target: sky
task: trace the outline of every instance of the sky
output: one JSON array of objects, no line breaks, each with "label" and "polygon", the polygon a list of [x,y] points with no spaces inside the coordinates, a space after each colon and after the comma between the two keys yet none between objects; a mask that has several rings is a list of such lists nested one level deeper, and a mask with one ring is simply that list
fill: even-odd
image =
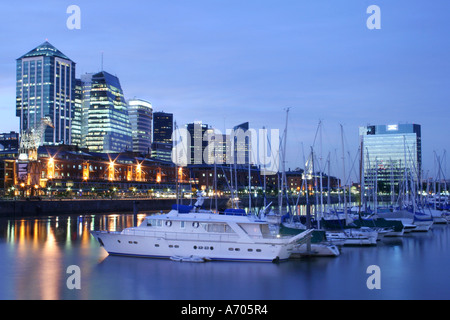
[{"label": "sky", "polygon": [[[15,76],[16,59],[47,40],[75,62],[77,77],[84,73],[100,71],[103,52],[103,69],[119,77],[126,99],[138,98],[150,101],[155,111],[172,112],[179,126],[195,121],[201,121],[222,131],[248,121],[255,130],[263,128],[285,130],[286,107],[289,111],[287,134],[286,168],[304,167],[303,162],[311,146],[325,159],[329,153],[333,163],[332,175],[340,175],[343,149],[348,158],[347,171],[354,160],[359,144],[359,127],[372,124],[416,123],[422,125],[423,173],[429,177],[437,173],[436,155],[440,155],[447,179],[450,166],[446,164],[450,152],[448,134],[450,86],[450,25],[448,21],[450,1],[324,0],[206,0],[88,1],[38,0],[17,2],[1,1],[0,9],[0,132],[19,131],[19,119],[15,115]],[[368,29],[366,22],[372,16],[366,10],[371,4],[380,7],[380,29]],[[69,29],[66,24],[71,15],[66,9],[72,4],[80,7],[80,29]],[[321,137],[315,139],[319,121],[321,125]],[[357,181],[356,172],[352,180]]]}]

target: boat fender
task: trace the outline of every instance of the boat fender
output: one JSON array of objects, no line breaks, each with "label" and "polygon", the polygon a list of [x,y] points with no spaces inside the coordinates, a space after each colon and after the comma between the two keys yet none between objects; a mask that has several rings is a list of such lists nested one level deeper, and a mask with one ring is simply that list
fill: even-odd
[{"label": "boat fender", "polygon": [[172,221],[168,220],[170,221],[166,221],[165,224],[167,227],[171,227],[172,223]]},{"label": "boat fender", "polygon": [[192,225],[194,228],[198,228],[199,226],[199,222],[193,222]]}]

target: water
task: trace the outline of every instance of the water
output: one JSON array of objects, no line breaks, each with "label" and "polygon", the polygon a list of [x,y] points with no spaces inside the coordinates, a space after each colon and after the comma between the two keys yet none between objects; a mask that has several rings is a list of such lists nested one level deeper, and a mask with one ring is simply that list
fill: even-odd
[{"label": "water", "polygon": [[[97,215],[93,216],[73,216],[17,219],[0,219],[0,299],[139,299],[162,300],[267,300],[341,299],[450,299],[450,278],[448,274],[450,239],[450,225],[435,225],[428,233],[413,233],[400,238],[383,239],[376,247],[343,247],[341,256],[334,258],[317,257],[283,262],[278,264],[268,263],[215,262],[201,263],[183,263],[165,260],[108,256],[88,231],[92,229],[120,230],[133,224],[133,215]],[[367,269],[371,265],[380,266],[381,289],[369,290],[366,284],[368,278]],[[81,289],[69,289],[66,283],[71,274],[66,272],[70,265],[80,266]]]}]

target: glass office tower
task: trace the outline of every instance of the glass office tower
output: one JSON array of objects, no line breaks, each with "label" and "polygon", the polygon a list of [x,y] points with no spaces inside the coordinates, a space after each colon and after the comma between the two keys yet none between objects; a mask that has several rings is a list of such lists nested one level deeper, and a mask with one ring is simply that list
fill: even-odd
[{"label": "glass office tower", "polygon": [[172,145],[173,121],[173,113],[157,112],[153,112],[153,142],[158,143],[164,143]]},{"label": "glass office tower", "polygon": [[72,140],[72,144],[76,145],[81,146],[81,141],[82,113],[83,93],[82,86],[82,82],[80,79],[76,79],[75,82],[74,108],[74,110],[71,130]]},{"label": "glass office tower", "polygon": [[172,150],[173,144],[172,140],[173,126],[173,114],[164,112],[153,112],[153,132],[152,145],[151,149],[152,157],[159,160],[171,162],[172,160]]},{"label": "glass office tower", "polygon": [[152,106],[150,102],[144,100],[138,99],[133,99],[128,101],[128,113],[132,131],[133,147],[133,152],[138,152],[142,154],[150,154],[151,148],[152,122]]},{"label": "glass office tower", "polygon": [[46,127],[43,139],[43,144],[71,144],[72,140],[71,132],[71,128],[74,110],[75,80],[75,63],[47,41],[40,45],[16,60],[16,116],[20,118],[20,132],[40,125],[42,117],[48,117],[52,120],[54,128]]},{"label": "glass office tower", "polygon": [[92,75],[90,94],[90,101],[88,115],[88,133],[86,139],[86,144],[90,151],[107,153],[128,151],[132,151],[132,141],[131,128],[126,104],[120,83],[118,78],[104,71]]},{"label": "glass office tower", "polygon": [[375,178],[378,182],[378,188],[382,191],[390,191],[391,185],[397,187],[405,181],[416,181],[420,179],[422,167],[421,130],[421,126],[417,124],[395,124],[393,125],[370,125],[359,128],[362,143],[363,157],[364,183],[366,187],[373,185]]}]

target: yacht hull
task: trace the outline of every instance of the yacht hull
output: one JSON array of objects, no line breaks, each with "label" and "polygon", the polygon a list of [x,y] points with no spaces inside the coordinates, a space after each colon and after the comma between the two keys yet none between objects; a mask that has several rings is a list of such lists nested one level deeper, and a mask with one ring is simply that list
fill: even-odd
[{"label": "yacht hull", "polygon": [[124,234],[119,232],[91,231],[91,233],[110,255],[130,256],[152,258],[160,258],[169,259],[173,256],[195,256],[205,258],[209,260],[250,261],[270,262],[286,260],[290,257],[293,248],[293,244],[248,243],[235,241],[219,241],[199,239],[195,240],[191,239],[168,239],[164,237],[154,237]]}]

